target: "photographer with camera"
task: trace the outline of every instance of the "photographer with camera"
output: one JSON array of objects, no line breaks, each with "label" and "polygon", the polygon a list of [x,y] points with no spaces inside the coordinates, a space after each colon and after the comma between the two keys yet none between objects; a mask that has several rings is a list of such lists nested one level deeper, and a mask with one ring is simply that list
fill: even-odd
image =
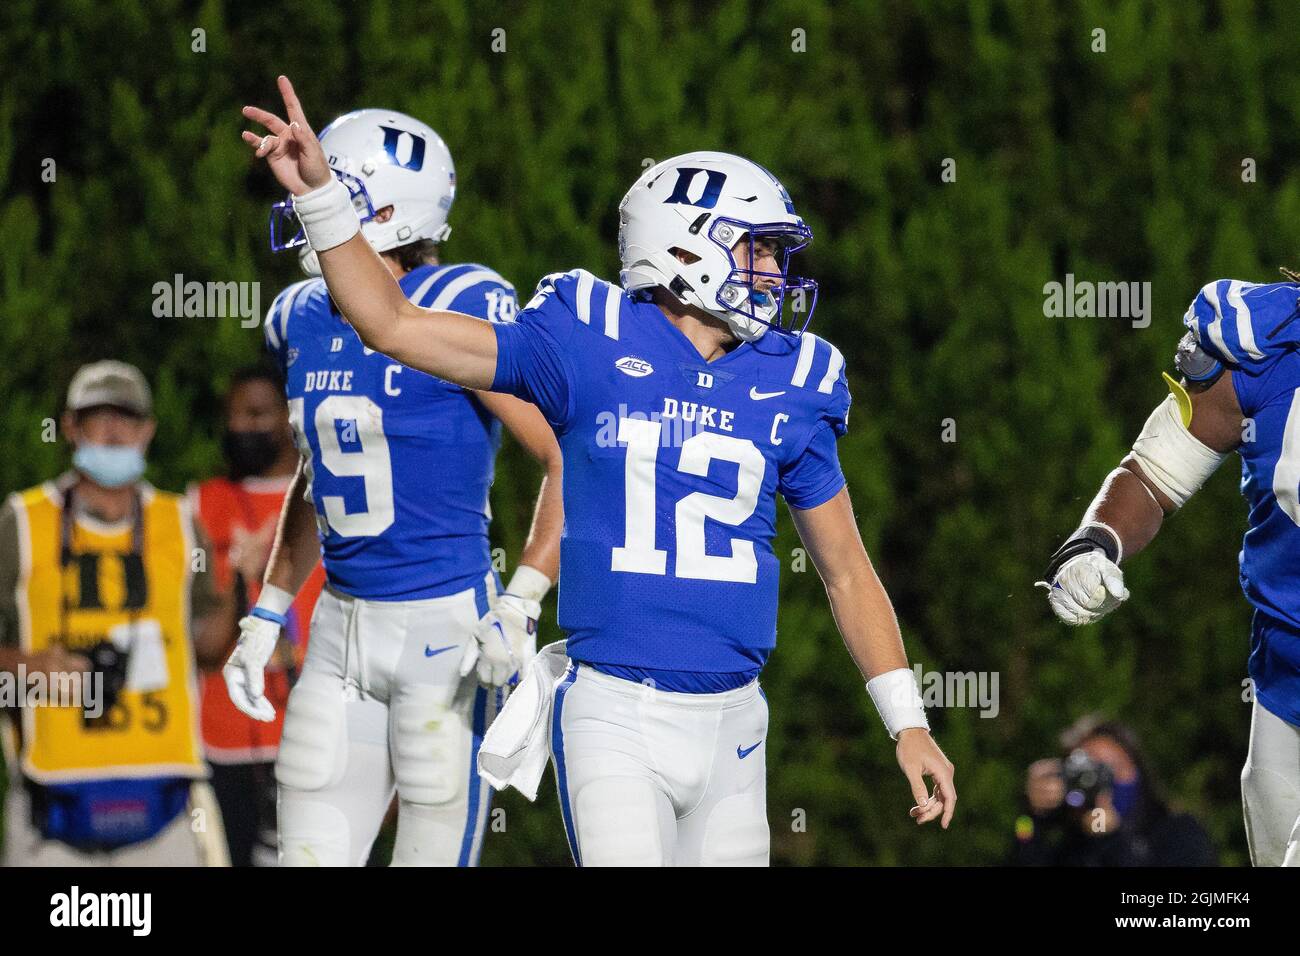
[{"label": "photographer with camera", "polygon": [[1123,724],[1089,714],[1061,734],[1063,757],[1038,760],[1028,768],[1026,787],[1029,814],[1018,819],[1016,827],[1017,845],[1011,862],[1024,866],[1216,866],[1216,853],[1204,828],[1192,815],[1173,811],[1164,799],[1135,734]]},{"label": "photographer with camera", "polygon": [[143,479],[146,452],[155,432],[150,389],[138,368],[105,360],[81,368],[71,382],[60,429],[73,447],[72,470],[56,479],[10,496],[0,512],[0,680],[18,682],[18,742],[6,755],[10,781],[6,799],[5,864],[35,866],[141,866],[219,864],[225,859],[220,817],[211,804],[197,730],[195,653],[217,655],[234,625],[234,607],[216,597],[206,574],[207,553],[184,497],[157,490]]}]

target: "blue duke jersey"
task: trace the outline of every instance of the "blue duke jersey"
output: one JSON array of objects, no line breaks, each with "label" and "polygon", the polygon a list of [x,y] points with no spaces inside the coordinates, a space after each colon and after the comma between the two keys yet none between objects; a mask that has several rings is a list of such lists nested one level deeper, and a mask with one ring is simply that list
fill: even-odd
[{"label": "blue duke jersey", "polygon": [[[308,467],[309,495],[315,506],[325,568],[330,584],[342,593],[369,600],[415,600],[452,594],[480,584],[490,568],[488,499],[501,425],[465,389],[404,366],[365,347],[330,299],[323,279],[316,278],[288,287],[273,301],[264,326],[266,341],[285,377],[291,420]],[[493,321],[508,321],[517,308],[514,287],[483,265],[458,265],[418,267],[399,281],[410,301],[435,309],[451,309]]]},{"label": "blue duke jersey", "polygon": [[708,363],[659,308],[581,270],[547,277],[515,322],[496,326],[498,358],[494,387],[535,403],[552,424],[563,452],[565,529],[562,541],[559,622],[568,635],[569,656],[633,680],[652,674],[659,686],[672,690],[719,690],[753,679],[775,644],[779,561],[772,551],[777,491],[795,508],[811,509],[833,498],[846,484],[836,454],[836,440],[846,429],[850,400],[841,352],[810,333],[794,339],[773,332]]},{"label": "blue duke jersey", "polygon": [[1183,319],[1202,347],[1231,370],[1234,388],[1243,414],[1253,424],[1239,450],[1242,461],[1241,490],[1249,505],[1249,524],[1240,554],[1240,579],[1247,598],[1268,620],[1256,622],[1250,668],[1261,701],[1272,713],[1300,724],[1300,283],[1257,284],[1223,279],[1204,286]]}]

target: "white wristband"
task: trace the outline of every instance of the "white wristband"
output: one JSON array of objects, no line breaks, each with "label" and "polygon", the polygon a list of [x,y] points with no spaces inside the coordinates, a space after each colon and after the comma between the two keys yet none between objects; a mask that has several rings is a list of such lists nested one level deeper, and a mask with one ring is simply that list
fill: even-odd
[{"label": "white wristband", "polygon": [[928,723],[913,671],[907,668],[900,668],[877,675],[867,682],[866,687],[891,737],[896,740],[900,731],[910,728],[930,729]]},{"label": "white wristband", "polygon": [[354,236],[360,229],[360,223],[347,187],[338,179],[332,177],[329,183],[293,199],[294,209],[304,229],[310,248],[318,254],[342,244]]},{"label": "white wristband", "polygon": [[287,614],[294,600],[294,596],[286,591],[270,584],[264,584],[257,599],[256,606],[272,613],[283,616]]},{"label": "white wristband", "polygon": [[527,565],[519,565],[506,588],[506,592],[529,600],[542,601],[552,585],[551,580],[541,572],[534,568]]}]

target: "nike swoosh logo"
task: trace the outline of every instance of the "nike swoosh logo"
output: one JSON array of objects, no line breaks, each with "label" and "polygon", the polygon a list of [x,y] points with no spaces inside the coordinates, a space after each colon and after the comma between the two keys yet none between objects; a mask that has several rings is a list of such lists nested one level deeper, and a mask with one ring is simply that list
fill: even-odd
[{"label": "nike swoosh logo", "polygon": [[759,401],[784,395],[786,391],[764,392],[759,392],[756,387],[752,386],[748,394],[752,400]]},{"label": "nike swoosh logo", "polygon": [[760,740],[759,742],[748,748],[743,748],[738,745],[737,750],[737,755],[739,759],[744,759],[761,745],[762,741]]},{"label": "nike swoosh logo", "polygon": [[435,649],[426,644],[424,651],[426,658],[430,658],[459,646],[459,645],[453,644]]}]

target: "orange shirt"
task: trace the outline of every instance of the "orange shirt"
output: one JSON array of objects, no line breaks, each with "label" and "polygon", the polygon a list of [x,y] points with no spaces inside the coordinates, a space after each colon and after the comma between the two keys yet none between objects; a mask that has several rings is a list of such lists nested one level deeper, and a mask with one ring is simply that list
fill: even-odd
[{"label": "orange shirt", "polygon": [[[211,560],[217,586],[225,593],[234,585],[236,565],[244,567],[249,607],[255,602],[290,478],[248,478],[237,483],[225,478],[212,478],[191,489],[196,517],[212,544]],[[276,758],[290,686],[289,675],[283,667],[273,665],[267,669],[265,694],[277,711],[273,722],[260,722],[241,713],[230,700],[220,670],[204,673],[201,683],[201,731],[206,757],[214,763],[270,762]],[[290,607],[285,634],[294,647],[295,665],[301,667],[312,610],[325,580],[323,567],[318,564]]]}]

